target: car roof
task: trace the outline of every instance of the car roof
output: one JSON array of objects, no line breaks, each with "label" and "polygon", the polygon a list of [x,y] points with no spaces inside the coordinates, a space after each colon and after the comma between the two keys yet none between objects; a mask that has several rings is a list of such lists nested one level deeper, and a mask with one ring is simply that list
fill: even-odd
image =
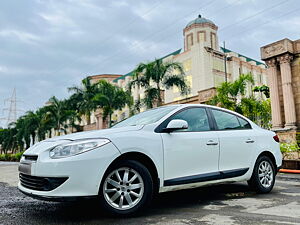
[{"label": "car roof", "polygon": [[176,110],[190,107],[204,107],[220,110],[225,111],[229,113],[231,113],[243,118],[252,123],[253,123],[250,119],[234,111],[224,108],[211,105],[203,104],[175,104],[173,105],[177,105],[180,107]]}]

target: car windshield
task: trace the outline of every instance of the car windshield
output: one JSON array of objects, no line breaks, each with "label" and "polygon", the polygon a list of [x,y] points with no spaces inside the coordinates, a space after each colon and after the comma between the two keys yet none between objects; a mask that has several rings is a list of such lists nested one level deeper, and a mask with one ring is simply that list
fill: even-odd
[{"label": "car windshield", "polygon": [[125,120],[120,122],[113,126],[113,128],[117,128],[121,127],[130,126],[145,125],[157,122],[159,120],[177,107],[179,106],[164,106],[166,107],[161,107],[145,111],[135,115]]}]

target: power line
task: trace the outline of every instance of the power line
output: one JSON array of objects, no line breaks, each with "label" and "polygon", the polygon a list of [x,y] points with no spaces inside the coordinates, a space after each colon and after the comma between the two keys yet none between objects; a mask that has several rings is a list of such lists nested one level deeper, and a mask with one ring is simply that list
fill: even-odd
[{"label": "power line", "polygon": [[235,36],[242,33],[246,33],[245,32],[253,29],[264,25],[279,19],[285,16],[293,13],[300,10],[300,8],[296,8],[296,9],[289,11],[288,12],[278,16],[275,16],[277,17],[271,20],[267,20],[266,22],[262,23],[258,24],[260,25],[255,25],[254,27],[245,29],[237,33],[234,33],[227,37],[227,39],[233,36]]},{"label": "power line", "polygon": [[[293,10],[281,16],[276,18],[280,18],[295,11],[299,10],[298,8],[297,10]],[[156,42],[158,41],[162,41],[169,37],[170,35],[169,33],[167,36],[162,38],[158,40],[156,40]],[[268,8],[269,9],[274,8],[279,5],[283,3],[281,1],[280,3],[272,6]],[[129,50],[133,48],[134,47],[138,47],[142,44],[140,43],[136,45],[132,45],[129,49]],[[253,18],[257,16],[263,12],[261,12],[259,13],[254,14],[256,15],[252,15],[252,19]],[[111,58],[113,57],[118,55],[119,54],[115,54],[111,56],[106,60],[112,59]],[[156,44],[154,43],[148,47],[150,47]],[[275,19],[268,21],[268,22],[266,23],[271,22]],[[176,32],[176,34],[179,33],[183,32],[181,30],[180,32]],[[131,54],[128,52],[126,52],[126,54]],[[261,24],[259,25],[264,25],[265,23]],[[264,9],[265,12],[267,9]],[[259,27],[257,26],[253,28]],[[140,41],[142,42],[145,40]],[[249,30],[248,28],[247,31]],[[172,35],[174,35],[173,33]],[[103,61],[102,62],[103,64]]]},{"label": "power line", "polygon": [[290,0],[285,0],[283,1],[282,1],[277,4],[275,4],[270,7],[268,7],[250,16],[244,18],[234,23],[228,25],[219,30],[219,32],[221,32],[225,30],[242,22],[246,21],[255,17],[259,15],[265,13],[263,12],[269,11],[269,10],[279,6],[288,2]]},{"label": "power line", "polygon": [[[212,4],[217,0],[213,0],[206,4],[203,4],[200,9],[194,10],[191,12],[190,12],[182,17],[173,21],[166,26],[162,28],[158,31],[153,33],[153,32],[149,35],[148,35],[139,42],[144,42],[144,41],[149,39],[151,37],[156,36],[160,33],[165,31],[176,24],[181,20],[186,18],[186,17],[191,15],[191,14],[195,12],[199,12],[199,10]],[[118,53],[123,51],[123,49],[119,49],[116,53],[111,55],[111,56],[106,57],[105,59],[101,61],[101,63],[103,66],[103,62],[105,62],[118,55],[120,54]],[[128,48],[131,49],[133,49],[131,48],[141,45],[138,43],[133,43],[135,44],[130,44],[132,45]],[[88,70],[95,68],[98,64],[97,64],[88,68]],[[104,66],[100,67],[102,68]]]},{"label": "power line", "polygon": [[[149,37],[157,36],[160,33],[164,31],[165,31],[171,27],[176,23],[190,15],[190,14],[194,12],[194,11],[192,12],[190,12],[181,18],[174,21],[167,26],[167,29],[162,29],[154,34],[155,35],[150,35],[143,39],[138,43],[136,44],[132,44],[129,48],[128,50],[130,50],[136,47],[140,47],[145,40],[148,40]],[[105,65],[107,61],[115,57],[116,56],[121,56],[118,53],[123,50],[119,50],[119,51],[112,55],[108,57],[101,61],[102,65]],[[223,10],[231,6],[236,3],[241,1],[242,0],[237,0],[231,3],[231,4],[216,10],[213,13]],[[171,36],[169,33],[169,36],[161,38],[162,39],[156,40],[156,42],[159,41],[165,40],[167,37]],[[210,5],[215,1],[213,1],[208,4],[206,4],[206,6]],[[180,32],[176,32],[175,34],[180,33],[183,31],[178,31]],[[129,51],[125,53],[128,54],[130,54]],[[195,11],[199,11],[199,9],[195,10]],[[91,67],[88,69],[92,68],[94,67]],[[153,46],[154,44],[150,45]],[[270,7],[271,8],[275,6]],[[173,32],[172,35],[174,35]]]},{"label": "power line", "polygon": [[[160,5],[163,1],[159,0],[157,1],[156,1],[154,5],[149,9],[144,12],[144,16],[150,14],[151,10],[152,11]],[[126,30],[127,29],[133,24],[136,22],[136,18],[133,19],[129,21],[131,22],[129,22],[123,26],[121,28],[118,32],[119,33]],[[116,35],[116,32],[113,33],[102,40],[99,42],[103,45],[113,37]],[[73,60],[74,61],[69,62],[69,66],[73,65],[79,61],[82,57],[79,57]],[[68,63],[65,63],[58,69],[51,73],[56,73],[63,69],[67,64]],[[90,54],[88,55],[92,55],[94,54]]]}]

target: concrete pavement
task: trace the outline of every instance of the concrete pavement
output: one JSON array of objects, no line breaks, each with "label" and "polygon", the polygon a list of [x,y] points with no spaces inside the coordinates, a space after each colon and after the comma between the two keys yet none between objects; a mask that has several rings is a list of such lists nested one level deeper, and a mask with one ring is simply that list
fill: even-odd
[{"label": "concrete pavement", "polygon": [[136,217],[128,218],[113,218],[103,213],[101,209],[96,201],[87,201],[68,203],[54,203],[35,200],[25,196],[17,190],[16,186],[18,178],[17,169],[17,164],[13,163],[0,163],[0,225],[13,224],[154,224],[158,225],[163,224],[177,225],[190,224],[282,224],[300,224],[300,175],[279,174],[274,188],[270,194],[258,195],[250,191],[246,183],[241,183],[229,184],[161,194],[148,209]]}]

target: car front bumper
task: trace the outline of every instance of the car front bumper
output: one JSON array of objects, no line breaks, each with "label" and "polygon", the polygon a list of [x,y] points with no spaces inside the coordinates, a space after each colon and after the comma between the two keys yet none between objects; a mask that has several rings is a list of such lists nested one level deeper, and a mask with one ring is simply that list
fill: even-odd
[{"label": "car front bumper", "polygon": [[29,185],[24,185],[24,182],[19,181],[18,187],[20,191],[30,196],[44,200],[61,201],[73,199],[79,197],[93,197],[98,195],[99,187],[103,176],[106,170],[113,160],[119,156],[120,154],[117,148],[111,143],[105,145],[93,150],[77,155],[60,159],[51,159],[49,156],[49,151],[40,152],[37,161],[27,161],[21,160],[19,169],[21,165],[30,164],[30,170],[19,171],[22,175],[25,172],[29,182],[31,177],[49,179],[49,181],[61,178],[68,178],[52,190],[34,188]]}]

